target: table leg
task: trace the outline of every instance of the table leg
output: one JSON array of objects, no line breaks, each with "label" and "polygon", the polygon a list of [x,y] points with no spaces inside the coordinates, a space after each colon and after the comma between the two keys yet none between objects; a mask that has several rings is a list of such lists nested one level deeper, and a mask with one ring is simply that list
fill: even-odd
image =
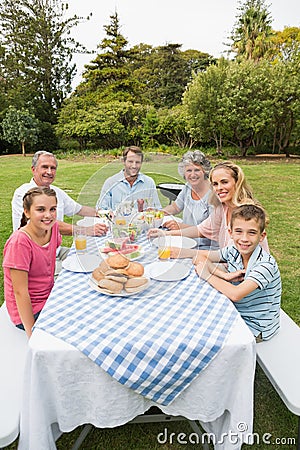
[{"label": "table leg", "polygon": [[94,425],[88,424],[86,424],[80,434],[73,446],[71,450],[78,450],[85,439],[91,430],[92,430],[93,426]]}]

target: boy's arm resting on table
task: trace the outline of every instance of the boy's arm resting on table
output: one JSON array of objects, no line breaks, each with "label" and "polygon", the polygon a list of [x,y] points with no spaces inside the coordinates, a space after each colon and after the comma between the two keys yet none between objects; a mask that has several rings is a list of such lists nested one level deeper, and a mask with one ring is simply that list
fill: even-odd
[{"label": "boy's arm resting on table", "polygon": [[32,328],[34,324],[35,320],[33,314],[32,308],[31,301],[28,290],[28,273],[25,271],[14,269],[10,269],[10,271],[13,287],[14,293],[16,300],[18,310],[20,317],[25,329],[28,339],[32,333]]},{"label": "boy's arm resting on table", "polygon": [[233,285],[230,281],[237,281],[242,278],[244,274],[244,270],[240,270],[232,273],[225,272],[217,268],[214,264],[209,261],[199,261],[196,267],[196,271],[199,277],[203,279],[220,292],[229,298],[232,302],[237,302],[255,290],[259,285],[252,280],[247,280],[247,279],[243,281],[237,285]]},{"label": "boy's arm resting on table", "polygon": [[193,260],[193,264],[195,265],[199,262],[202,261],[206,261],[208,260],[215,263],[220,262],[220,252],[217,250],[210,250],[208,249],[204,250],[198,249],[196,255]]}]

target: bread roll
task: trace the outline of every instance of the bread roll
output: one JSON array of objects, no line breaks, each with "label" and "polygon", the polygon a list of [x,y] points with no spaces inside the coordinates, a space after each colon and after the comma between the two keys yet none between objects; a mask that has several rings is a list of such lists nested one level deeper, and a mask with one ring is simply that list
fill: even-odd
[{"label": "bread roll", "polygon": [[119,294],[122,291],[123,287],[123,283],[120,283],[116,281],[104,278],[105,279],[100,280],[98,284],[98,286],[102,289],[106,290],[109,293],[115,294]]},{"label": "bread roll", "polygon": [[99,267],[97,267],[92,273],[92,277],[97,281],[99,281],[105,277],[104,273],[101,271]]},{"label": "bread roll", "polygon": [[144,269],[143,265],[137,262],[130,262],[130,263],[126,269],[126,274],[133,277],[141,277],[144,273]]},{"label": "bread roll", "polygon": [[115,281],[123,284],[127,282],[128,278],[125,276],[124,276],[121,274],[115,273],[117,274],[110,275],[106,275],[105,278],[109,280]]},{"label": "bread roll", "polygon": [[133,277],[128,279],[124,286],[125,290],[130,293],[131,292],[139,291],[146,283],[147,285],[148,279],[145,277]]},{"label": "bread roll", "polygon": [[98,268],[101,272],[105,274],[107,271],[111,269],[111,268],[107,263],[106,261],[102,261],[99,266]]},{"label": "bread roll", "polygon": [[123,269],[127,267],[130,261],[124,256],[119,253],[115,255],[113,255],[111,256],[106,259],[106,263],[111,267],[115,269]]}]

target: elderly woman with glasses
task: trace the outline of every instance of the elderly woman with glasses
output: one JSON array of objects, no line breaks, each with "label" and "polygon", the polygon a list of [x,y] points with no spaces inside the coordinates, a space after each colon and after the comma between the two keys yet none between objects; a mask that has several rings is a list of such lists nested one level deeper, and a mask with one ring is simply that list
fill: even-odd
[{"label": "elderly woman with glasses", "polygon": [[[212,206],[208,203],[211,195],[211,185],[208,177],[211,169],[211,164],[204,154],[198,150],[186,152],[183,156],[181,161],[178,166],[178,172],[187,182],[175,201],[163,209],[166,215],[176,215],[182,212],[183,222],[178,222],[175,220],[165,220],[164,227],[171,230],[181,229],[200,224],[205,219],[209,216],[212,210]],[[209,247],[214,246],[217,244],[204,237],[198,239],[198,244],[202,247]]]}]

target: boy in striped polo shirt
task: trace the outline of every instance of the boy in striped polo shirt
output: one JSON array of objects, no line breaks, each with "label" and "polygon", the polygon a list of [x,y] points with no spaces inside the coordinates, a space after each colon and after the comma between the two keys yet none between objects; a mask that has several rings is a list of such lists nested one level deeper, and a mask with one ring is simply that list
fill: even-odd
[{"label": "boy in striped polo shirt", "polygon": [[[257,341],[270,339],[279,329],[279,325],[281,293],[281,277],[275,258],[263,250],[260,244],[265,237],[265,226],[266,218],[265,213],[261,207],[251,204],[246,204],[233,209],[229,231],[235,245],[221,249],[197,256],[197,261],[194,262],[198,276],[209,282],[212,286],[232,300],[237,309],[254,335]],[[227,272],[217,267],[216,262],[227,263]]]}]

